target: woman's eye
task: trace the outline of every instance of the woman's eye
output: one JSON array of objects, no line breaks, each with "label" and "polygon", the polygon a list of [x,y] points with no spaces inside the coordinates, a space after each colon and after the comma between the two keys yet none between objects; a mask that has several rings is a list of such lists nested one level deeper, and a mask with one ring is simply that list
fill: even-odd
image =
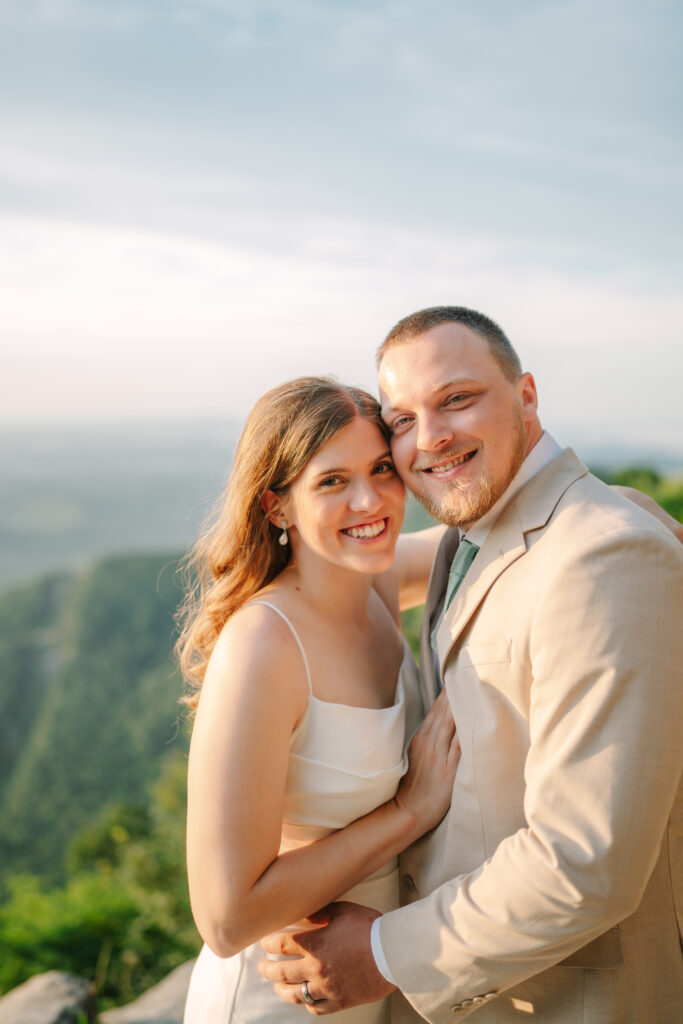
[{"label": "woman's eye", "polygon": [[334,486],[342,482],[340,476],[328,476],[330,477],[324,478],[320,481],[319,486],[323,487],[327,487]]},{"label": "woman's eye", "polygon": [[445,404],[460,404],[471,396],[468,394],[462,393],[458,393],[448,397]]},{"label": "woman's eye", "polygon": [[393,473],[395,470],[393,463],[388,461],[377,464],[373,470],[373,474],[378,475],[382,474]]}]

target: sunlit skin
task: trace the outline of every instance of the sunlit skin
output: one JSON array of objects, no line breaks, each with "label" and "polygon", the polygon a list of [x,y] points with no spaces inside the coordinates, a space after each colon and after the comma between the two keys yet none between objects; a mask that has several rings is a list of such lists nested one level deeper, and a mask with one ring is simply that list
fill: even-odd
[{"label": "sunlit skin", "polygon": [[313,567],[313,562],[322,560],[327,574],[332,566],[374,575],[391,567],[404,514],[405,489],[394,467],[386,439],[373,423],[361,417],[356,417],[326,444],[310,461],[292,486],[287,497],[281,504],[283,514],[287,521],[294,562],[301,571]]},{"label": "sunlit skin", "polygon": [[488,510],[502,494],[543,432],[537,417],[537,399],[534,378],[526,372],[514,381],[507,379],[485,339],[464,325],[450,322],[435,327],[410,342],[388,349],[381,362],[379,376],[383,416],[391,432],[391,449],[395,466],[406,484],[437,519],[452,526],[468,527]]}]

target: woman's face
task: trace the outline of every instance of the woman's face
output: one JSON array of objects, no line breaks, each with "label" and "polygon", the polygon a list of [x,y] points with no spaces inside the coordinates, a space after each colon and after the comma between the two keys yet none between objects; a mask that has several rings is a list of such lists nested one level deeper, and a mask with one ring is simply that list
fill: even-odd
[{"label": "woman's face", "polygon": [[403,485],[394,468],[387,441],[374,423],[357,416],[338,432],[309,462],[290,489],[285,508],[294,557],[299,565],[308,554],[313,554],[331,563],[373,575],[390,568],[404,513],[405,493]]}]

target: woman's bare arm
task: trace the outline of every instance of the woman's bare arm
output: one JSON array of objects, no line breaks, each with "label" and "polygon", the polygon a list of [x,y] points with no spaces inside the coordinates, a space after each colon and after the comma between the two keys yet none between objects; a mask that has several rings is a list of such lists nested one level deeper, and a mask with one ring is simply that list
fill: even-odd
[{"label": "woman's bare arm", "polygon": [[299,650],[284,622],[266,620],[267,610],[255,606],[235,615],[221,635],[207,671],[193,732],[188,773],[188,870],[193,911],[200,934],[219,957],[231,955],[259,938],[313,913],[381,866],[440,820],[448,806],[459,752],[448,705],[442,701],[430,715],[411,746],[411,766],[395,798],[347,827],[313,844],[279,855],[289,748],[292,732],[305,710],[309,692]]}]

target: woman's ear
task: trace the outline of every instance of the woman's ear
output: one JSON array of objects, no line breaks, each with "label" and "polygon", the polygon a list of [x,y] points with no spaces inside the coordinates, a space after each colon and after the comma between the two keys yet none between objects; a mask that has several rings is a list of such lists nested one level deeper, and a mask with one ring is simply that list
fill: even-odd
[{"label": "woman's ear", "polygon": [[287,518],[283,508],[282,497],[267,489],[261,500],[261,507],[264,512],[271,523],[278,527],[282,527],[282,521]]}]

